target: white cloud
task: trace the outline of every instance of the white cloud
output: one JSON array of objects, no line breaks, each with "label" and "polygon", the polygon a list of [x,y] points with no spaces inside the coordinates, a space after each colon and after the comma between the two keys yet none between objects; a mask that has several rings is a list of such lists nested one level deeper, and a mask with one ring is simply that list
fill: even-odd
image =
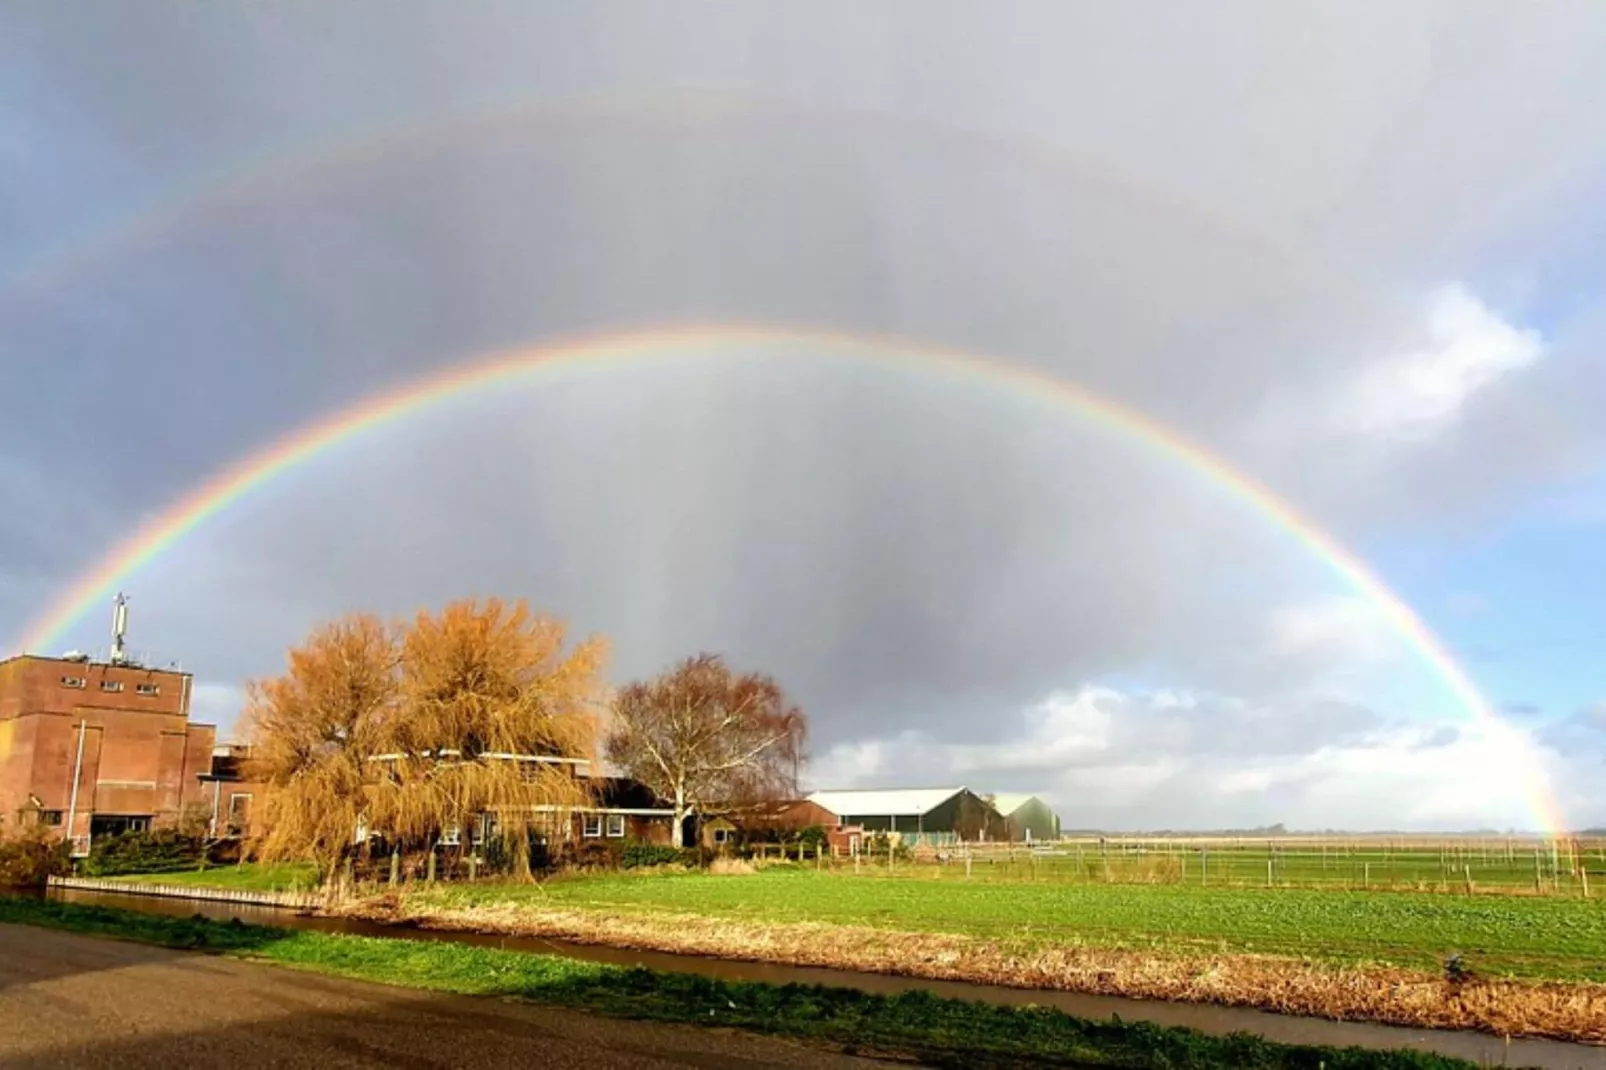
[{"label": "white cloud", "polygon": [[1341,427],[1356,434],[1422,437],[1455,418],[1469,400],[1507,374],[1532,364],[1542,356],[1546,344],[1538,331],[1513,326],[1458,283],[1450,283],[1428,295],[1425,336],[1416,346],[1364,367],[1348,390],[1339,394],[1333,416]]},{"label": "white cloud", "polygon": [[1371,600],[1358,596],[1332,596],[1280,606],[1273,611],[1269,622],[1268,654],[1273,657],[1313,657],[1325,663],[1369,666],[1389,661],[1398,655],[1400,647],[1393,625],[1382,610]]},{"label": "white cloud", "polygon": [[1281,822],[1296,828],[1536,828],[1540,819],[1532,809],[1538,786],[1555,782],[1564,798],[1588,806],[1578,773],[1554,748],[1541,746],[1527,731],[1492,722],[1381,723],[1357,710],[1340,719],[1318,704],[1259,709],[1230,698],[1194,696],[1180,703],[1174,693],[1125,693],[1106,687],[1088,687],[1054,696],[998,723],[1016,726],[1010,737],[979,745],[953,745],[913,731],[884,744],[868,739],[835,746],[816,767],[814,782],[821,787],[889,786],[913,783],[965,783],[977,790],[1031,791],[1052,801],[1068,827],[1143,828],[1255,827]]}]

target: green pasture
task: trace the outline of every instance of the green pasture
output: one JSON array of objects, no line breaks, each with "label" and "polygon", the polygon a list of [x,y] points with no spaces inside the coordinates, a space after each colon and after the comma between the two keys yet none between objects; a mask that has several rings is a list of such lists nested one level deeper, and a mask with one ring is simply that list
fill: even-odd
[{"label": "green pasture", "polygon": [[567,877],[538,886],[488,883],[446,886],[421,894],[422,902],[449,906],[507,902],[636,914],[681,913],[754,922],[817,922],[916,932],[951,933],[1019,944],[1070,943],[1202,953],[1217,951],[1272,953],[1347,963],[1378,962],[1437,970],[1454,954],[1475,971],[1498,975],[1606,982],[1606,901],[1580,898],[1202,886],[1182,884],[1112,884],[1083,881],[977,879],[951,869],[932,877],[930,868],[854,873],[818,871],[807,864],[726,877],[699,873]]}]

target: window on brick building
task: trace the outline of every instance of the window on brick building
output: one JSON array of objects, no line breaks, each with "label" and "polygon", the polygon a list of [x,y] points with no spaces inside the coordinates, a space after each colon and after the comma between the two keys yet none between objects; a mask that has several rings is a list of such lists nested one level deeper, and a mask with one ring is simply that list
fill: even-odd
[{"label": "window on brick building", "polygon": [[53,827],[58,827],[62,825],[64,820],[64,815],[62,810],[42,810],[39,815],[39,820],[42,825]]},{"label": "window on brick building", "polygon": [[160,686],[152,683],[142,683],[137,685],[137,693],[142,696],[156,696],[160,694]]},{"label": "window on brick building", "polygon": [[117,693],[124,691],[124,684],[120,681],[115,681],[103,680],[100,685],[102,692]]},{"label": "window on brick building", "polygon": [[600,838],[602,830],[602,822],[601,815],[593,814],[583,815],[582,834],[584,838]]},{"label": "window on brick building", "polygon": [[606,816],[606,836],[610,838],[622,838],[625,834],[625,819],[623,815],[612,814]]},{"label": "window on brick building", "polygon": [[235,793],[230,795],[228,823],[231,832],[239,833],[244,831],[248,828],[252,797],[251,793]]},{"label": "window on brick building", "polygon": [[86,681],[84,677],[68,676],[61,677],[61,685],[66,688],[81,689],[86,688]]}]

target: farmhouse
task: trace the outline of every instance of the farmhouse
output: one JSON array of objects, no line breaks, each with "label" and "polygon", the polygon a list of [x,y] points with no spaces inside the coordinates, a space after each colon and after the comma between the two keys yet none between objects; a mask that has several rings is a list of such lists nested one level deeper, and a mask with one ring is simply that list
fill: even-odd
[{"label": "farmhouse", "polygon": [[673,811],[644,784],[627,777],[596,775],[584,771],[581,775],[589,785],[594,805],[574,811],[568,838],[618,840],[666,845],[672,843]]},{"label": "farmhouse", "polygon": [[897,833],[906,838],[923,838],[938,842],[946,840],[998,840],[1008,835],[1005,821],[988,802],[966,787],[821,791],[810,794],[806,800],[837,816],[837,826],[858,826],[868,833],[882,832]]},{"label": "farmhouse", "polygon": [[1014,842],[1032,842],[1051,841],[1059,838],[1060,825],[1058,817],[1042,800],[1035,796],[1022,794],[999,793],[988,797],[995,809],[1005,819],[1008,839]]},{"label": "farmhouse", "polygon": [[725,814],[719,815],[699,823],[699,839],[704,846],[717,849],[735,842],[779,842],[808,827],[818,827],[829,832],[840,826],[838,816],[809,799],[787,799],[761,803]]}]

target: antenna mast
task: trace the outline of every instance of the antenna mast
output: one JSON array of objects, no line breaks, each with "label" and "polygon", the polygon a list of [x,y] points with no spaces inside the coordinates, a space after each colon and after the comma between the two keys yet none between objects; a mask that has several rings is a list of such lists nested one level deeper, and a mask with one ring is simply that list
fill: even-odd
[{"label": "antenna mast", "polygon": [[113,630],[113,641],[109,660],[112,665],[126,665],[127,657],[125,646],[128,618],[127,600],[124,594],[120,592],[114,601]]}]

